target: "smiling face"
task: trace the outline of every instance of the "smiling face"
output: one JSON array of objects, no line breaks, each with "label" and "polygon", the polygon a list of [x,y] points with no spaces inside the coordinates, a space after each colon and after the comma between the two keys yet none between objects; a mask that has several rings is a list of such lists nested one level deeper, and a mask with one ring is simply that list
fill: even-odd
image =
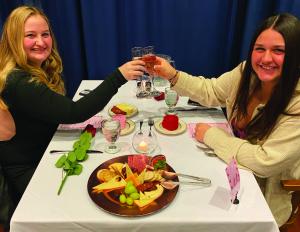
[{"label": "smiling face", "polygon": [[280,33],[272,29],[267,29],[260,34],[257,39],[254,45],[251,58],[252,67],[255,72],[260,80],[265,84],[271,84],[273,87],[275,83],[276,84],[281,75],[284,61],[285,53],[285,43],[284,39]]},{"label": "smiling face", "polygon": [[25,22],[24,29],[24,35],[23,46],[29,62],[33,65],[40,66],[48,58],[51,53],[52,47],[52,38],[50,32],[49,27],[47,23],[43,17],[39,15],[33,15],[28,18]]}]

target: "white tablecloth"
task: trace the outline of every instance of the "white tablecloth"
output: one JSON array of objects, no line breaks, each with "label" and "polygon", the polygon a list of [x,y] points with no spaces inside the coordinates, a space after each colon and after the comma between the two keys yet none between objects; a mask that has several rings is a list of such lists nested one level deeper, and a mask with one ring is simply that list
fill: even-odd
[{"label": "white tablecloth", "polygon": [[[241,182],[241,189],[238,197],[241,202],[237,205],[231,204],[229,198],[229,187],[225,171],[226,164],[215,157],[209,157],[195,146],[196,142],[189,136],[188,131],[180,135],[170,136],[160,134],[154,130],[158,138],[159,148],[154,152],[164,154],[167,158],[167,162],[178,172],[206,177],[212,179],[212,186],[207,188],[192,186],[180,186],[177,196],[167,208],[148,216],[131,218],[115,216],[103,211],[90,198],[87,191],[87,182],[92,171],[103,162],[116,156],[134,153],[131,144],[133,133],[119,138],[118,143],[122,146],[122,150],[116,155],[103,153],[90,155],[89,159],[83,163],[84,168],[81,175],[69,177],[60,196],[56,195],[62,176],[62,170],[53,166],[60,155],[50,155],[49,151],[53,149],[71,149],[74,141],[78,139],[80,131],[58,131],[54,136],[46,151],[11,220],[11,232],[18,232],[97,231],[145,231],[209,231],[213,232],[226,231],[249,231],[258,232],[279,231],[276,223],[252,174],[245,170],[240,170]],[[164,101],[156,101],[152,99],[136,99],[135,94],[135,82],[131,81],[121,87],[119,91],[100,114],[104,117],[108,117],[108,109],[116,103],[124,102],[136,105],[140,112],[133,120],[162,112],[167,108]],[[180,116],[186,123],[203,121],[210,122],[224,122],[225,118],[221,110],[217,112],[194,112],[187,117]],[[78,94],[81,90],[95,88],[101,81],[83,81],[73,99],[78,99]],[[98,132],[92,148],[99,148],[106,142],[102,134]],[[186,106],[187,98],[181,97],[177,106]],[[139,130],[137,125],[135,131]]]}]

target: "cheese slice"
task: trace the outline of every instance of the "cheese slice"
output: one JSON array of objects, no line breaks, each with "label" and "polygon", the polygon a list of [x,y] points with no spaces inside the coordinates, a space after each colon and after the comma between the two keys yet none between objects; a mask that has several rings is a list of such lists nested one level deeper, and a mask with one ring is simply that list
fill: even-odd
[{"label": "cheese slice", "polygon": [[127,116],[129,114],[132,114],[134,111],[134,107],[131,105],[125,103],[122,103],[115,105],[121,110],[125,112],[126,112]]}]

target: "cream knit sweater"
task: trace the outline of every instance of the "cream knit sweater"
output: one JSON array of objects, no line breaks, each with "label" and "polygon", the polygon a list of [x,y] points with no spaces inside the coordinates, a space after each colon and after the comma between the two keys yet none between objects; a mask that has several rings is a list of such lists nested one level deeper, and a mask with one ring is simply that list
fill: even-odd
[{"label": "cream knit sweater", "polygon": [[[227,163],[235,156],[240,166],[252,170],[256,177],[267,202],[279,226],[285,223],[288,219],[291,213],[291,194],[281,188],[280,180],[287,179],[300,179],[300,117],[281,115],[273,130],[267,139],[263,141],[258,141],[257,144],[252,144],[245,140],[230,135],[221,129],[214,127],[210,128],[206,133],[204,139],[205,144],[212,148],[219,157]],[[217,78],[207,79],[203,77],[195,77],[183,72],[179,72],[179,77],[177,82],[173,88],[182,96],[187,96],[205,106],[217,106],[226,107],[228,118],[231,114],[233,105],[244,64],[242,63],[231,71],[224,74]],[[288,112],[294,114],[300,114],[300,94],[298,92],[291,100],[287,108]],[[259,105],[254,111],[252,117],[256,115],[258,111],[264,105]],[[295,90],[300,91],[300,81]]]}]

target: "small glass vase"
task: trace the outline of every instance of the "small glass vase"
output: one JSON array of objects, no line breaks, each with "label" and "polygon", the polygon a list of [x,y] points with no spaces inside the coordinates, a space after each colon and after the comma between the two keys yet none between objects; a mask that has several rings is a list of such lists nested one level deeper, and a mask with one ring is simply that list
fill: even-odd
[{"label": "small glass vase", "polygon": [[154,132],[148,133],[150,132],[148,132],[139,131],[135,133],[132,139],[132,145],[134,149],[137,153],[146,154],[150,155],[150,154],[154,152],[157,147],[158,143],[157,142],[157,138]]}]

